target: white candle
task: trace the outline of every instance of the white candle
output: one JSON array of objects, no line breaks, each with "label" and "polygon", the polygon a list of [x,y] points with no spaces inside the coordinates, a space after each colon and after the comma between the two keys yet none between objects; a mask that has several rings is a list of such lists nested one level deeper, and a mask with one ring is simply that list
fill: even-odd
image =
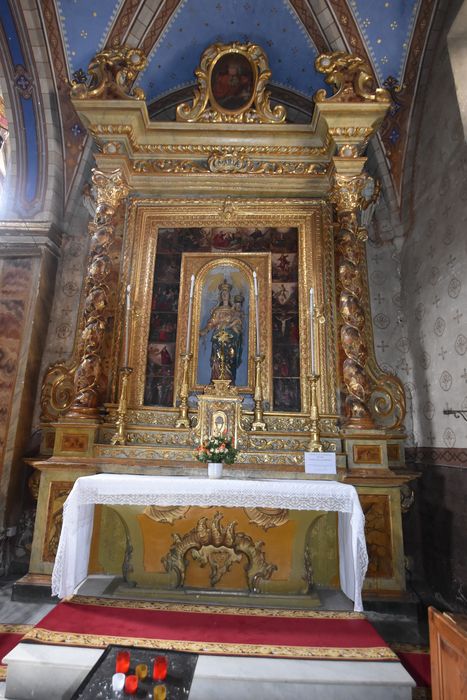
[{"label": "white candle", "polygon": [[256,356],[259,357],[260,355],[260,348],[259,325],[259,313],[258,290],[258,284],[257,275],[256,271],[253,271],[254,290],[255,300],[255,306],[256,328]]},{"label": "white candle", "polygon": [[186,347],[185,354],[189,353],[190,344],[191,336],[191,330],[192,310],[194,289],[195,275],[192,273],[191,278],[189,300],[188,321],[186,337]]},{"label": "white candle", "polygon": [[124,334],[123,357],[123,367],[128,367],[129,357],[130,326],[131,322],[131,286],[129,283],[126,288],[125,302],[124,323]]},{"label": "white candle", "polygon": [[314,292],[313,288],[310,288],[310,336],[311,358],[311,373],[314,374],[316,373],[315,359],[314,338]]}]

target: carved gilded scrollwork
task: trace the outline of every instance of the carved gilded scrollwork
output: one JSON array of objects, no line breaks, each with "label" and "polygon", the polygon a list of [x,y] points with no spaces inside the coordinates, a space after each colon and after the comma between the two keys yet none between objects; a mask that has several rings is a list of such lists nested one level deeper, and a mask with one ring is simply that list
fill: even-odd
[{"label": "carved gilded scrollwork", "polygon": [[173,524],[177,520],[183,518],[189,509],[189,506],[158,506],[152,505],[146,507],[143,512],[146,516],[155,521],[158,522]]},{"label": "carved gilded scrollwork", "polygon": [[315,60],[315,69],[324,74],[326,82],[333,87],[334,93],[330,98],[324,89],[318,90],[314,98],[316,102],[332,101],[345,103],[352,102],[380,102],[389,104],[391,100],[389,92],[383,88],[376,88],[371,69],[367,63],[360,57],[342,52],[335,52],[321,55]]},{"label": "carved gilded scrollwork", "polygon": [[368,353],[365,328],[366,321],[363,298],[364,292],[364,279],[362,269],[365,258],[363,244],[366,239],[366,230],[359,227],[356,213],[365,206],[363,192],[370,178],[364,174],[349,177],[344,175],[336,174],[330,196],[336,207],[339,225],[335,240],[335,245],[337,254],[338,306],[342,322],[340,334],[341,345],[345,355],[342,367],[342,376],[347,392],[345,403],[345,415],[350,422],[361,427],[369,427],[374,424],[368,404],[373,387],[373,382],[366,368]]},{"label": "carved gilded scrollwork", "polygon": [[53,364],[48,368],[43,380],[41,388],[41,396],[40,400],[41,412],[40,418],[42,422],[50,422],[54,421],[69,408],[73,400],[74,394],[74,374],[77,368],[77,363],[72,360],[69,362],[58,362]]},{"label": "carved gilded scrollwork", "polygon": [[[281,105],[270,106],[270,92],[265,89],[271,77],[267,56],[262,48],[254,44],[235,42],[229,45],[215,44],[207,48],[201,56],[200,64],[195,72],[198,82],[194,92],[193,104],[183,103],[178,106],[176,114],[177,121],[192,122],[269,123],[283,123],[287,117],[285,107]],[[238,99],[232,101],[232,106],[221,100],[213,84],[213,73],[223,60],[233,62],[244,61],[249,68],[249,85],[242,100],[240,91],[242,75],[225,76],[231,82],[231,91],[236,83],[238,88],[235,92]]]},{"label": "carved gilded scrollwork", "polygon": [[100,399],[102,380],[102,367],[103,359],[101,355],[104,339],[108,301],[108,284],[111,268],[110,248],[114,240],[113,216],[120,201],[127,196],[129,190],[119,169],[108,174],[94,169],[92,180],[95,187],[97,204],[94,222],[90,225],[91,241],[86,283],[82,330],[80,345],[80,358],[74,377],[74,399],[67,413],[68,417],[84,417],[97,418],[99,414]]},{"label": "carved gilded scrollwork", "polygon": [[88,72],[91,76],[89,84],[73,81],[70,93],[72,98],[79,99],[124,99],[145,100],[145,95],[141,88],[132,88],[133,84],[139,72],[147,66],[147,60],[145,54],[139,49],[123,45],[114,44],[110,47],[96,54],[88,66]]},{"label": "carved gilded scrollwork", "polygon": [[368,372],[374,384],[374,387],[370,398],[369,407],[375,422],[388,430],[396,430],[402,426],[406,413],[406,400],[404,387],[398,377],[381,371],[374,360],[370,358],[367,365]]},{"label": "carved gilded scrollwork", "polygon": [[254,542],[250,536],[244,533],[237,533],[235,529],[237,523],[233,520],[226,528],[221,525],[222,514],[217,512],[211,521],[206,517],[201,518],[193,529],[181,537],[177,532],[173,534],[173,544],[169,551],[161,560],[167,572],[174,572],[177,580],[176,584],[178,588],[184,585],[186,569],[188,565],[187,555],[191,552],[193,559],[198,560],[201,566],[209,565],[211,569],[210,582],[213,587],[231,567],[235,563],[241,561],[242,556],[246,556],[247,562],[244,568],[246,572],[248,587],[251,592],[259,592],[261,581],[269,579],[277,567],[273,564],[267,564],[263,550],[263,541]]},{"label": "carved gilded scrollwork", "polygon": [[258,507],[256,508],[244,508],[245,512],[248,517],[250,522],[261,527],[266,531],[270,528],[275,527],[279,527],[289,521],[289,509],[273,508],[264,508]]}]

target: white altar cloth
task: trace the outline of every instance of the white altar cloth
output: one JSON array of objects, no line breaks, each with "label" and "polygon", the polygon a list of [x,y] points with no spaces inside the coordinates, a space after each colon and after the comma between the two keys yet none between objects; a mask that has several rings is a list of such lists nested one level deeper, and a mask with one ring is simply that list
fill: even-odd
[{"label": "white altar cloth", "polygon": [[368,559],[364,531],[364,516],[355,488],[351,485],[328,481],[296,480],[247,480],[227,479],[213,480],[201,478],[103,474],[77,478],[64,506],[62,529],[52,576],[52,594],[62,598],[71,594],[87,575],[95,504],[203,506],[286,508],[296,510],[338,511],[339,555],[341,589],[354,603],[354,610],[359,611],[363,610],[361,592],[368,564]]}]

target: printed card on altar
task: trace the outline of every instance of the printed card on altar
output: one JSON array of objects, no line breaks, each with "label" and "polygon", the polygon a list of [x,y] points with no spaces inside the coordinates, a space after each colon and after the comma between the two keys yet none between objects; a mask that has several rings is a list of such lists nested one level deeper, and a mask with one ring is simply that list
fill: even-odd
[{"label": "printed card on altar", "polygon": [[307,474],[326,475],[336,475],[336,454],[333,452],[305,452],[305,471]]}]

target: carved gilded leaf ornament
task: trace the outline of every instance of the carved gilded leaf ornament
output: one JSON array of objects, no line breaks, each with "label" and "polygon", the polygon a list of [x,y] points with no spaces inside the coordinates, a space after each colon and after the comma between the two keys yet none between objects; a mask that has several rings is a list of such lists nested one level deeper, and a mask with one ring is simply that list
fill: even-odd
[{"label": "carved gilded leaf ornament", "polygon": [[95,55],[88,67],[88,72],[90,76],[89,84],[73,81],[71,85],[71,97],[75,99],[124,99],[145,100],[145,94],[140,87],[133,88],[133,84],[139,72],[147,66],[147,59],[144,53],[139,49],[123,45],[114,44]]},{"label": "carved gilded leaf ornament", "polygon": [[183,536],[173,533],[173,544],[168,553],[162,558],[162,562],[167,572],[175,572],[178,588],[184,585],[186,570],[188,563],[187,555],[191,553],[193,559],[198,561],[202,567],[209,565],[211,570],[210,579],[211,585],[215,586],[230,569],[234,563],[239,563],[243,556],[248,560],[244,568],[246,574],[248,587],[251,592],[259,592],[261,581],[269,579],[278,566],[268,563],[262,550],[264,543],[260,541],[255,542],[248,534],[236,532],[236,521],[232,521],[225,527],[221,524],[222,514],[217,512],[211,521],[206,517],[201,517],[195,527]]},{"label": "carved gilded leaf ornament", "polygon": [[285,107],[281,105],[270,106],[270,93],[266,88],[271,76],[268,60],[262,48],[255,44],[234,42],[227,45],[217,43],[207,48],[201,56],[200,64],[195,71],[197,82],[192,103],[183,103],[178,106],[176,114],[177,121],[190,122],[265,123],[283,123],[287,117]]},{"label": "carved gilded leaf ornament", "polygon": [[325,75],[325,81],[333,87],[334,93],[330,98],[324,89],[318,90],[314,97],[315,102],[360,102],[364,101],[390,103],[391,99],[389,92],[383,88],[376,88],[371,69],[367,63],[360,57],[343,52],[334,52],[327,54],[323,54],[318,57],[315,62],[316,69]]}]

